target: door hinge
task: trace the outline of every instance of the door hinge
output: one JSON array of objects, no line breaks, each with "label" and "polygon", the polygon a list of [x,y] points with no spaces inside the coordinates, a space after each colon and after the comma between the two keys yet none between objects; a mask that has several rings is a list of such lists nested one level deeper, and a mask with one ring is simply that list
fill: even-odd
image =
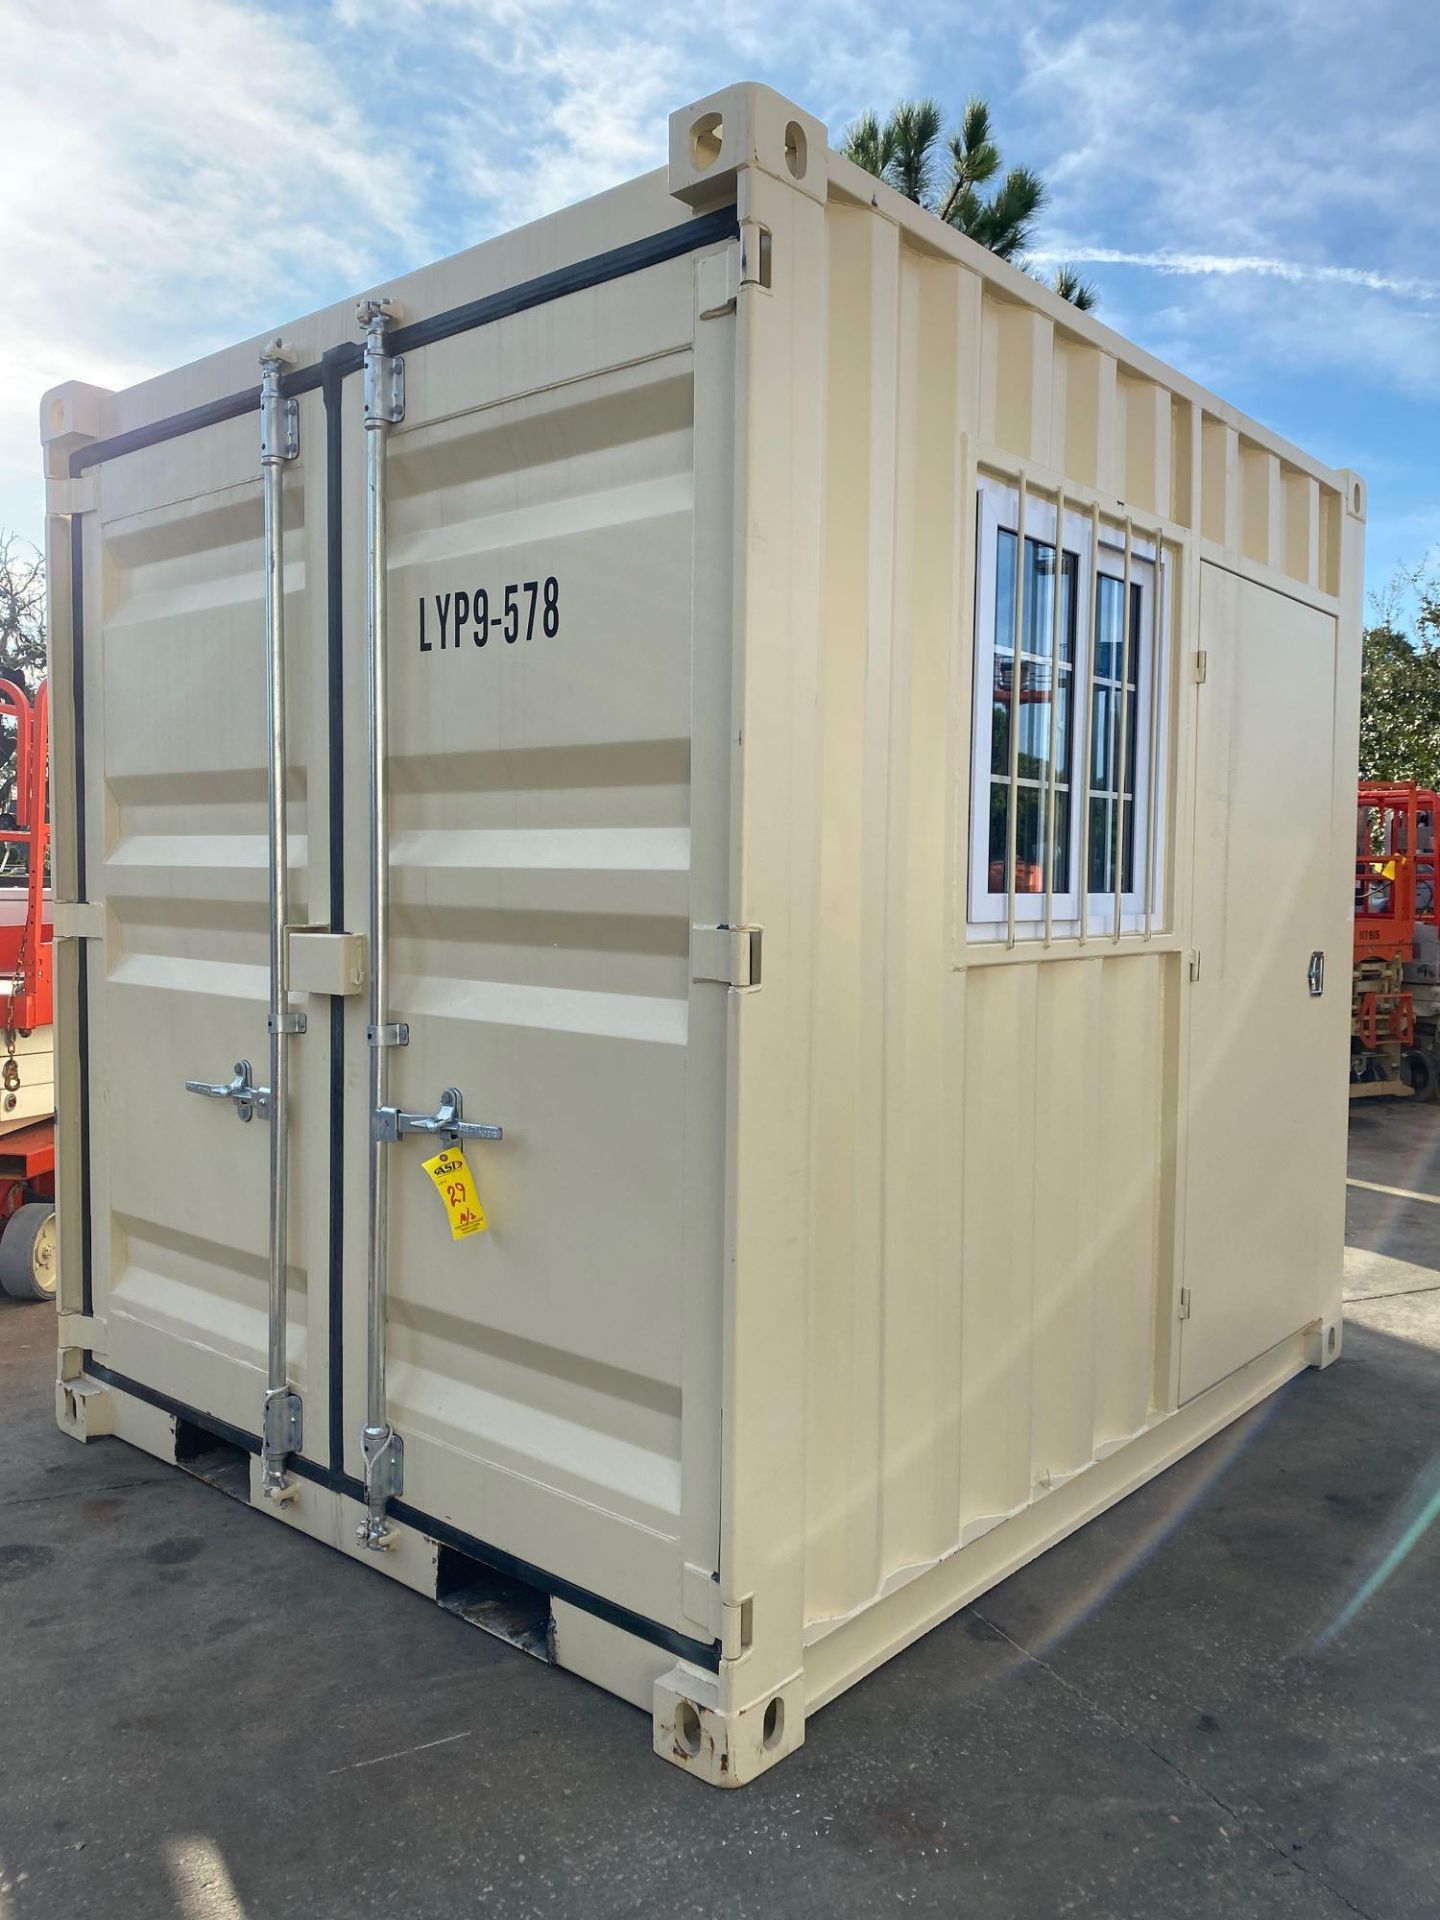
[{"label": "door hinge", "polygon": [[1178,1319],[1182,1321],[1188,1320],[1191,1316],[1191,1292],[1189,1288],[1181,1288],[1179,1297]]},{"label": "door hinge", "polygon": [[747,219],[740,222],[739,283],[741,287],[754,286],[771,289],[773,255],[771,231],[755,220]]},{"label": "door hinge", "polygon": [[1189,979],[1193,982],[1199,981],[1201,977],[1201,951],[1197,949],[1190,951],[1188,958],[1188,971]]},{"label": "door hinge", "polygon": [[341,997],[358,994],[367,984],[366,939],[363,935],[309,927],[289,926],[286,930],[288,985],[290,992]]},{"label": "door hinge", "polygon": [[98,506],[98,468],[77,476],[61,477],[50,477],[47,483],[48,511],[53,514],[73,517],[95,511]]},{"label": "door hinge", "polygon": [[739,1602],[722,1601],[720,1607],[719,1641],[722,1659],[738,1659],[753,1643],[753,1596],[749,1595]]},{"label": "door hinge", "polygon": [[58,1328],[58,1347],[87,1351],[97,1348],[104,1348],[106,1323],[102,1318],[77,1312],[60,1311],[57,1316]]},{"label": "door hinge", "polygon": [[691,977],[693,981],[712,981],[736,988],[755,988],[761,984],[761,952],[762,930],[756,927],[702,926],[692,926],[691,943]]},{"label": "door hinge", "polygon": [[737,1600],[723,1599],[718,1574],[686,1562],[683,1575],[684,1609],[686,1616],[712,1635],[719,1644],[721,1657],[728,1660],[739,1658],[753,1643],[753,1594]]},{"label": "door hinge", "polygon": [[1194,679],[1197,684],[1202,684],[1206,681],[1208,666],[1208,651],[1200,648],[1194,655]]},{"label": "door hinge", "polygon": [[105,905],[99,902],[55,902],[53,908],[53,935],[56,940],[77,939],[102,939],[105,933]]},{"label": "door hinge", "polygon": [[735,312],[740,286],[740,247],[732,242],[718,252],[701,256],[696,264],[697,309],[701,321],[716,318]]}]

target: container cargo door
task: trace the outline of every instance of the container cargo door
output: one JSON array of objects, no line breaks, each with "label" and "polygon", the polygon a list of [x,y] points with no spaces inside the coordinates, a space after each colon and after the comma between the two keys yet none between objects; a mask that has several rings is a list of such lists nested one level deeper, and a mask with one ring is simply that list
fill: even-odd
[{"label": "container cargo door", "polygon": [[[1190,1317],[1182,1323],[1180,1398],[1187,1400],[1314,1318],[1341,1249],[1350,955],[1342,882],[1333,865],[1336,626],[1333,617],[1208,564],[1201,569],[1201,643],[1207,653],[1207,679],[1198,692],[1195,922],[1201,972],[1190,993],[1190,1111],[1185,1257]],[[1325,953],[1329,971],[1322,997],[1311,995],[1310,962],[1317,950]]]},{"label": "container cargo door", "polygon": [[[404,1444],[401,1512],[430,1516],[665,1627],[698,1634],[682,1606],[684,1561],[713,1570],[718,1539],[718,1412],[726,1002],[723,986],[691,982],[691,919],[722,919],[728,816],[728,535],[733,319],[694,322],[695,262],[681,257],[431,344],[404,345],[404,417],[386,430],[387,650],[384,771],[390,790],[388,1033],[367,1036],[367,1007],[352,1006],[347,1026],[346,1470],[360,1476],[367,1389],[368,1051],[387,1044],[388,1104],[406,1123],[383,1150],[388,1198],[384,1414]],[[363,927],[368,890],[370,720],[358,669],[346,700],[347,919]],[[443,1142],[410,1129],[454,1089],[469,1120],[503,1128],[501,1141],[461,1140],[487,1225],[456,1220],[426,1166]],[[365,427],[360,378],[347,384],[347,632],[367,632]]]},{"label": "container cargo door", "polygon": [[[84,776],[77,835],[80,895],[103,909],[103,931],[82,943],[81,1072],[89,1126],[88,1307],[97,1318],[96,1370],[230,1425],[258,1445],[267,1382],[269,1121],[252,1100],[187,1093],[187,1080],[225,1086],[244,1061],[252,1087],[267,1085],[270,905],[266,619],[260,413],[253,405],[234,417],[130,450],[119,440],[94,449],[95,508],[74,521],[79,685],[74,752]],[[328,916],[325,416],[319,393],[297,400],[298,453],[284,465],[282,582],[286,615],[290,921],[301,924]],[[327,1432],[329,1029],[321,1001],[291,1051],[287,1353],[291,1382],[303,1401],[305,1449],[324,1461]]]}]

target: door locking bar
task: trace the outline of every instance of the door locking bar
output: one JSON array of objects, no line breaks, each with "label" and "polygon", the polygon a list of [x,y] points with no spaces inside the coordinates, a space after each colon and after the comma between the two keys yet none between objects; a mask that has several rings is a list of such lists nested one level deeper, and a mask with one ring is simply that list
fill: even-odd
[{"label": "door locking bar", "polygon": [[205,1097],[230,1100],[234,1103],[237,1117],[247,1124],[258,1114],[267,1120],[270,1116],[271,1097],[269,1088],[256,1086],[252,1080],[252,1068],[249,1060],[240,1060],[235,1066],[233,1079],[224,1083],[211,1083],[192,1079],[185,1082],[185,1091]]},{"label": "door locking bar", "polygon": [[[388,768],[388,583],[386,455],[389,433],[404,417],[403,364],[389,350],[388,331],[399,315],[391,302],[376,297],[360,302],[356,318],[364,333],[364,415],[366,458],[366,586],[369,813],[369,1105],[373,1116],[387,1108],[390,1053],[408,1037],[389,1009],[390,834]],[[366,1369],[365,1421],[361,1436],[366,1511],[356,1530],[359,1543],[372,1550],[385,1551],[394,1538],[387,1514],[390,1500],[403,1492],[403,1443],[390,1424],[387,1395],[388,1193],[386,1156],[372,1123],[367,1172]]]},{"label": "door locking bar", "polygon": [[296,1490],[288,1470],[288,1456],[302,1447],[302,1406],[288,1379],[289,1104],[291,1042],[305,1032],[305,1016],[292,1007],[288,980],[287,927],[290,918],[284,549],[284,467],[298,458],[300,447],[298,401],[282,392],[282,378],[297,356],[277,338],[261,351],[261,447],[267,734],[269,1034],[270,1113],[268,1220],[267,1376],[260,1469],[262,1497],[281,1503],[294,1498]]},{"label": "door locking bar", "polygon": [[503,1138],[503,1128],[498,1125],[463,1120],[463,1097],[458,1089],[451,1087],[444,1090],[437,1111],[428,1114],[401,1110],[395,1107],[379,1107],[374,1114],[372,1138],[377,1142],[394,1142],[407,1135],[437,1136],[448,1146],[464,1139],[499,1141]]}]

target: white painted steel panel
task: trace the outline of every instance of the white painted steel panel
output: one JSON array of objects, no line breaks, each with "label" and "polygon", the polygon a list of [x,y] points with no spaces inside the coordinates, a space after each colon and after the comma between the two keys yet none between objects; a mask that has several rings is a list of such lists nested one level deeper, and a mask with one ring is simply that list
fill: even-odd
[{"label": "white painted steel panel", "polygon": [[[391,1098],[409,1110],[432,1111],[446,1085],[462,1089],[468,1116],[504,1125],[504,1142],[469,1148],[490,1230],[456,1243],[421,1161],[433,1148],[406,1140],[390,1154],[390,1415],[406,1439],[406,1499],[542,1567],[566,1563],[571,1577],[665,1624],[683,1629],[681,1523],[685,1311],[718,1312],[724,1055],[723,990],[690,982],[691,839],[724,855],[726,794],[691,789],[691,731],[724,731],[724,710],[692,710],[691,621],[695,486],[693,263],[685,259],[648,273],[642,324],[627,280],[492,328],[407,355],[407,417],[390,442],[392,1003],[410,1034],[391,1062]],[[716,1565],[717,1435],[702,1433],[692,1503],[712,1520],[690,1557]],[[365,716],[352,707],[346,812],[365,816]],[[348,890],[364,899],[366,843],[351,839]],[[355,1339],[349,1434],[363,1425],[359,1339]],[[365,1088],[357,1083],[349,1124],[363,1135]],[[365,1008],[350,1008],[351,1044],[363,1048]],[[470,600],[459,647],[453,634],[460,591]],[[687,1118],[687,1087],[711,1096]],[[361,552],[350,580],[361,605]]]},{"label": "white painted steel panel", "polygon": [[[258,426],[253,417],[177,443],[173,461],[158,448],[99,470],[98,508],[84,522],[88,898],[106,903],[105,934],[91,945],[88,1010],[93,1308],[106,1321],[108,1364],[249,1431],[257,1428],[265,1389],[267,1124],[240,1124],[231,1105],[186,1094],[185,1080],[227,1081],[243,1057],[263,1085],[267,1060],[266,747]],[[323,623],[324,558],[302,484],[287,484],[286,604],[293,640],[289,686],[292,901],[302,922],[323,905],[324,834],[309,799],[325,782]],[[325,1272],[325,1033],[318,1031],[297,1075],[290,1240],[290,1347],[295,1384],[318,1415],[329,1377],[324,1294],[310,1279]],[[320,440],[318,400],[303,403],[302,434]]]}]

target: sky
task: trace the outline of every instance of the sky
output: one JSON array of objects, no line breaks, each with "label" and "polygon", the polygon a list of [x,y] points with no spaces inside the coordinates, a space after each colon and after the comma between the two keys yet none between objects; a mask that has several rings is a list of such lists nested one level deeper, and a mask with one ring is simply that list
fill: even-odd
[{"label": "sky", "polygon": [[764,80],[826,121],[834,144],[859,111],[927,92],[957,115],[972,92],[988,99],[1006,161],[1038,168],[1052,188],[1036,241],[1041,260],[1076,262],[1100,290],[1100,318],[1330,464],[1356,468],[1369,481],[1368,584],[1378,591],[1399,566],[1440,559],[1440,11],[1435,0],[1069,0],[1008,0],[1005,6],[815,0],[717,6],[589,0],[0,0],[0,245],[9,346],[0,397],[0,525],[39,541],[43,511],[36,424],[39,396],[67,377],[123,387],[664,163],[668,112],[733,80]]}]

